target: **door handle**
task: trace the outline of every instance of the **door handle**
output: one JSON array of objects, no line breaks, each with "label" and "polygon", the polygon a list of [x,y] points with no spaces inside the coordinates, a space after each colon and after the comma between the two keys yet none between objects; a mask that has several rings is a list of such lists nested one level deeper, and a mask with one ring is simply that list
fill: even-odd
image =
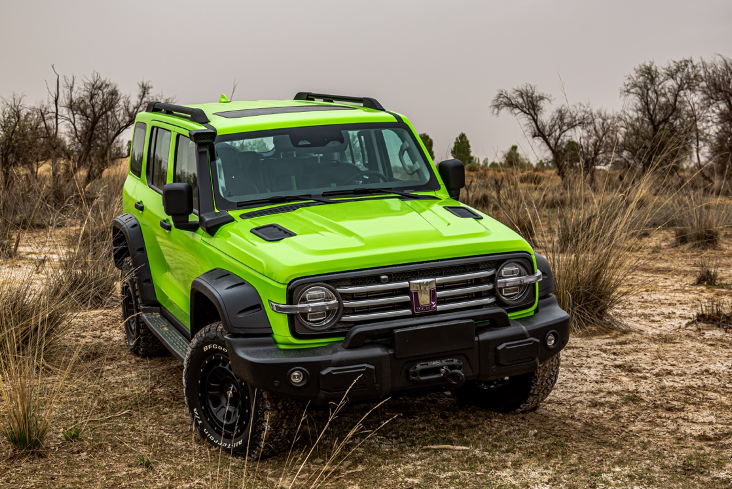
[{"label": "door handle", "polygon": [[139,211],[144,211],[144,204],[140,201],[141,202],[136,202],[134,203],[134,207]]},{"label": "door handle", "polygon": [[160,221],[160,226],[167,231],[171,231],[172,227],[172,224],[163,219],[161,220]]}]

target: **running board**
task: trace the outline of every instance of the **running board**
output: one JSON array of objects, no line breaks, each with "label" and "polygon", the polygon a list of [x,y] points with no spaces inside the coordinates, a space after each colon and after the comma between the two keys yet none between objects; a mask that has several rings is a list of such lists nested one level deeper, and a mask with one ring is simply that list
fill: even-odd
[{"label": "running board", "polygon": [[144,322],[173,355],[181,361],[183,361],[187,353],[189,342],[173,325],[158,312],[147,311],[143,311],[140,316]]}]

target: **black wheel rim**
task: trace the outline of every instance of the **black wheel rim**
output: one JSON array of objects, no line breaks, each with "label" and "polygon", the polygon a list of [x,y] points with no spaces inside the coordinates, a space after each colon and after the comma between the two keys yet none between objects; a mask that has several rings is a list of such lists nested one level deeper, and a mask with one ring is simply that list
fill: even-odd
[{"label": "black wheel rim", "polygon": [[134,298],[131,290],[129,286],[125,285],[122,289],[122,309],[124,320],[126,337],[129,346],[133,345],[136,339],[137,329],[137,313]]},{"label": "black wheel rim", "polygon": [[248,386],[236,377],[232,370],[230,362],[225,356],[216,354],[207,361],[202,370],[200,395],[202,407],[206,417],[218,433],[224,438],[235,438],[244,432],[249,421],[250,405]]}]

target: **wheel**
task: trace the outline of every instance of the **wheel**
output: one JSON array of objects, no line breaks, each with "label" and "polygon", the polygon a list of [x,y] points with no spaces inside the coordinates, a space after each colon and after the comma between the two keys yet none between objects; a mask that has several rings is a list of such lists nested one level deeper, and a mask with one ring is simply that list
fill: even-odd
[{"label": "wheel", "polygon": [[144,357],[160,356],[167,353],[167,349],[149,329],[140,317],[141,305],[137,278],[130,257],[124,259],[121,269],[121,302],[125,333],[128,347],[134,354]]},{"label": "wheel", "polygon": [[558,377],[560,362],[560,354],[556,354],[539,367],[536,371],[493,381],[473,381],[468,383],[456,392],[457,397],[464,402],[502,413],[519,413],[535,410],[546,398],[552,390]]},{"label": "wheel", "polygon": [[299,421],[301,403],[295,400],[277,397],[270,393],[256,389],[238,378],[232,370],[224,337],[224,330],[221,321],[207,326],[197,333],[191,342],[185,359],[183,376],[185,400],[195,429],[204,440],[233,454],[255,459],[271,457],[289,448]]}]

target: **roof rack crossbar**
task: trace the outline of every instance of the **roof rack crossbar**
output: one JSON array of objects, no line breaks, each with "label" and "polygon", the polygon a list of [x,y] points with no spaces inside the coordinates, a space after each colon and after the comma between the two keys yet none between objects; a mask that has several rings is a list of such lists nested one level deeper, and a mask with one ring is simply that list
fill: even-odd
[{"label": "roof rack crossbar", "polygon": [[170,115],[181,116],[185,116],[193,122],[201,124],[206,124],[210,122],[204,111],[199,108],[194,108],[178,105],[160,102],[149,102],[147,108],[146,112],[156,112]]},{"label": "roof rack crossbar", "polygon": [[362,97],[346,96],[305,92],[298,92],[294,98],[294,100],[299,100],[312,101],[321,100],[327,102],[337,102],[335,101],[360,104],[364,107],[381,111],[385,111],[385,109],[376,99],[368,97]]}]

